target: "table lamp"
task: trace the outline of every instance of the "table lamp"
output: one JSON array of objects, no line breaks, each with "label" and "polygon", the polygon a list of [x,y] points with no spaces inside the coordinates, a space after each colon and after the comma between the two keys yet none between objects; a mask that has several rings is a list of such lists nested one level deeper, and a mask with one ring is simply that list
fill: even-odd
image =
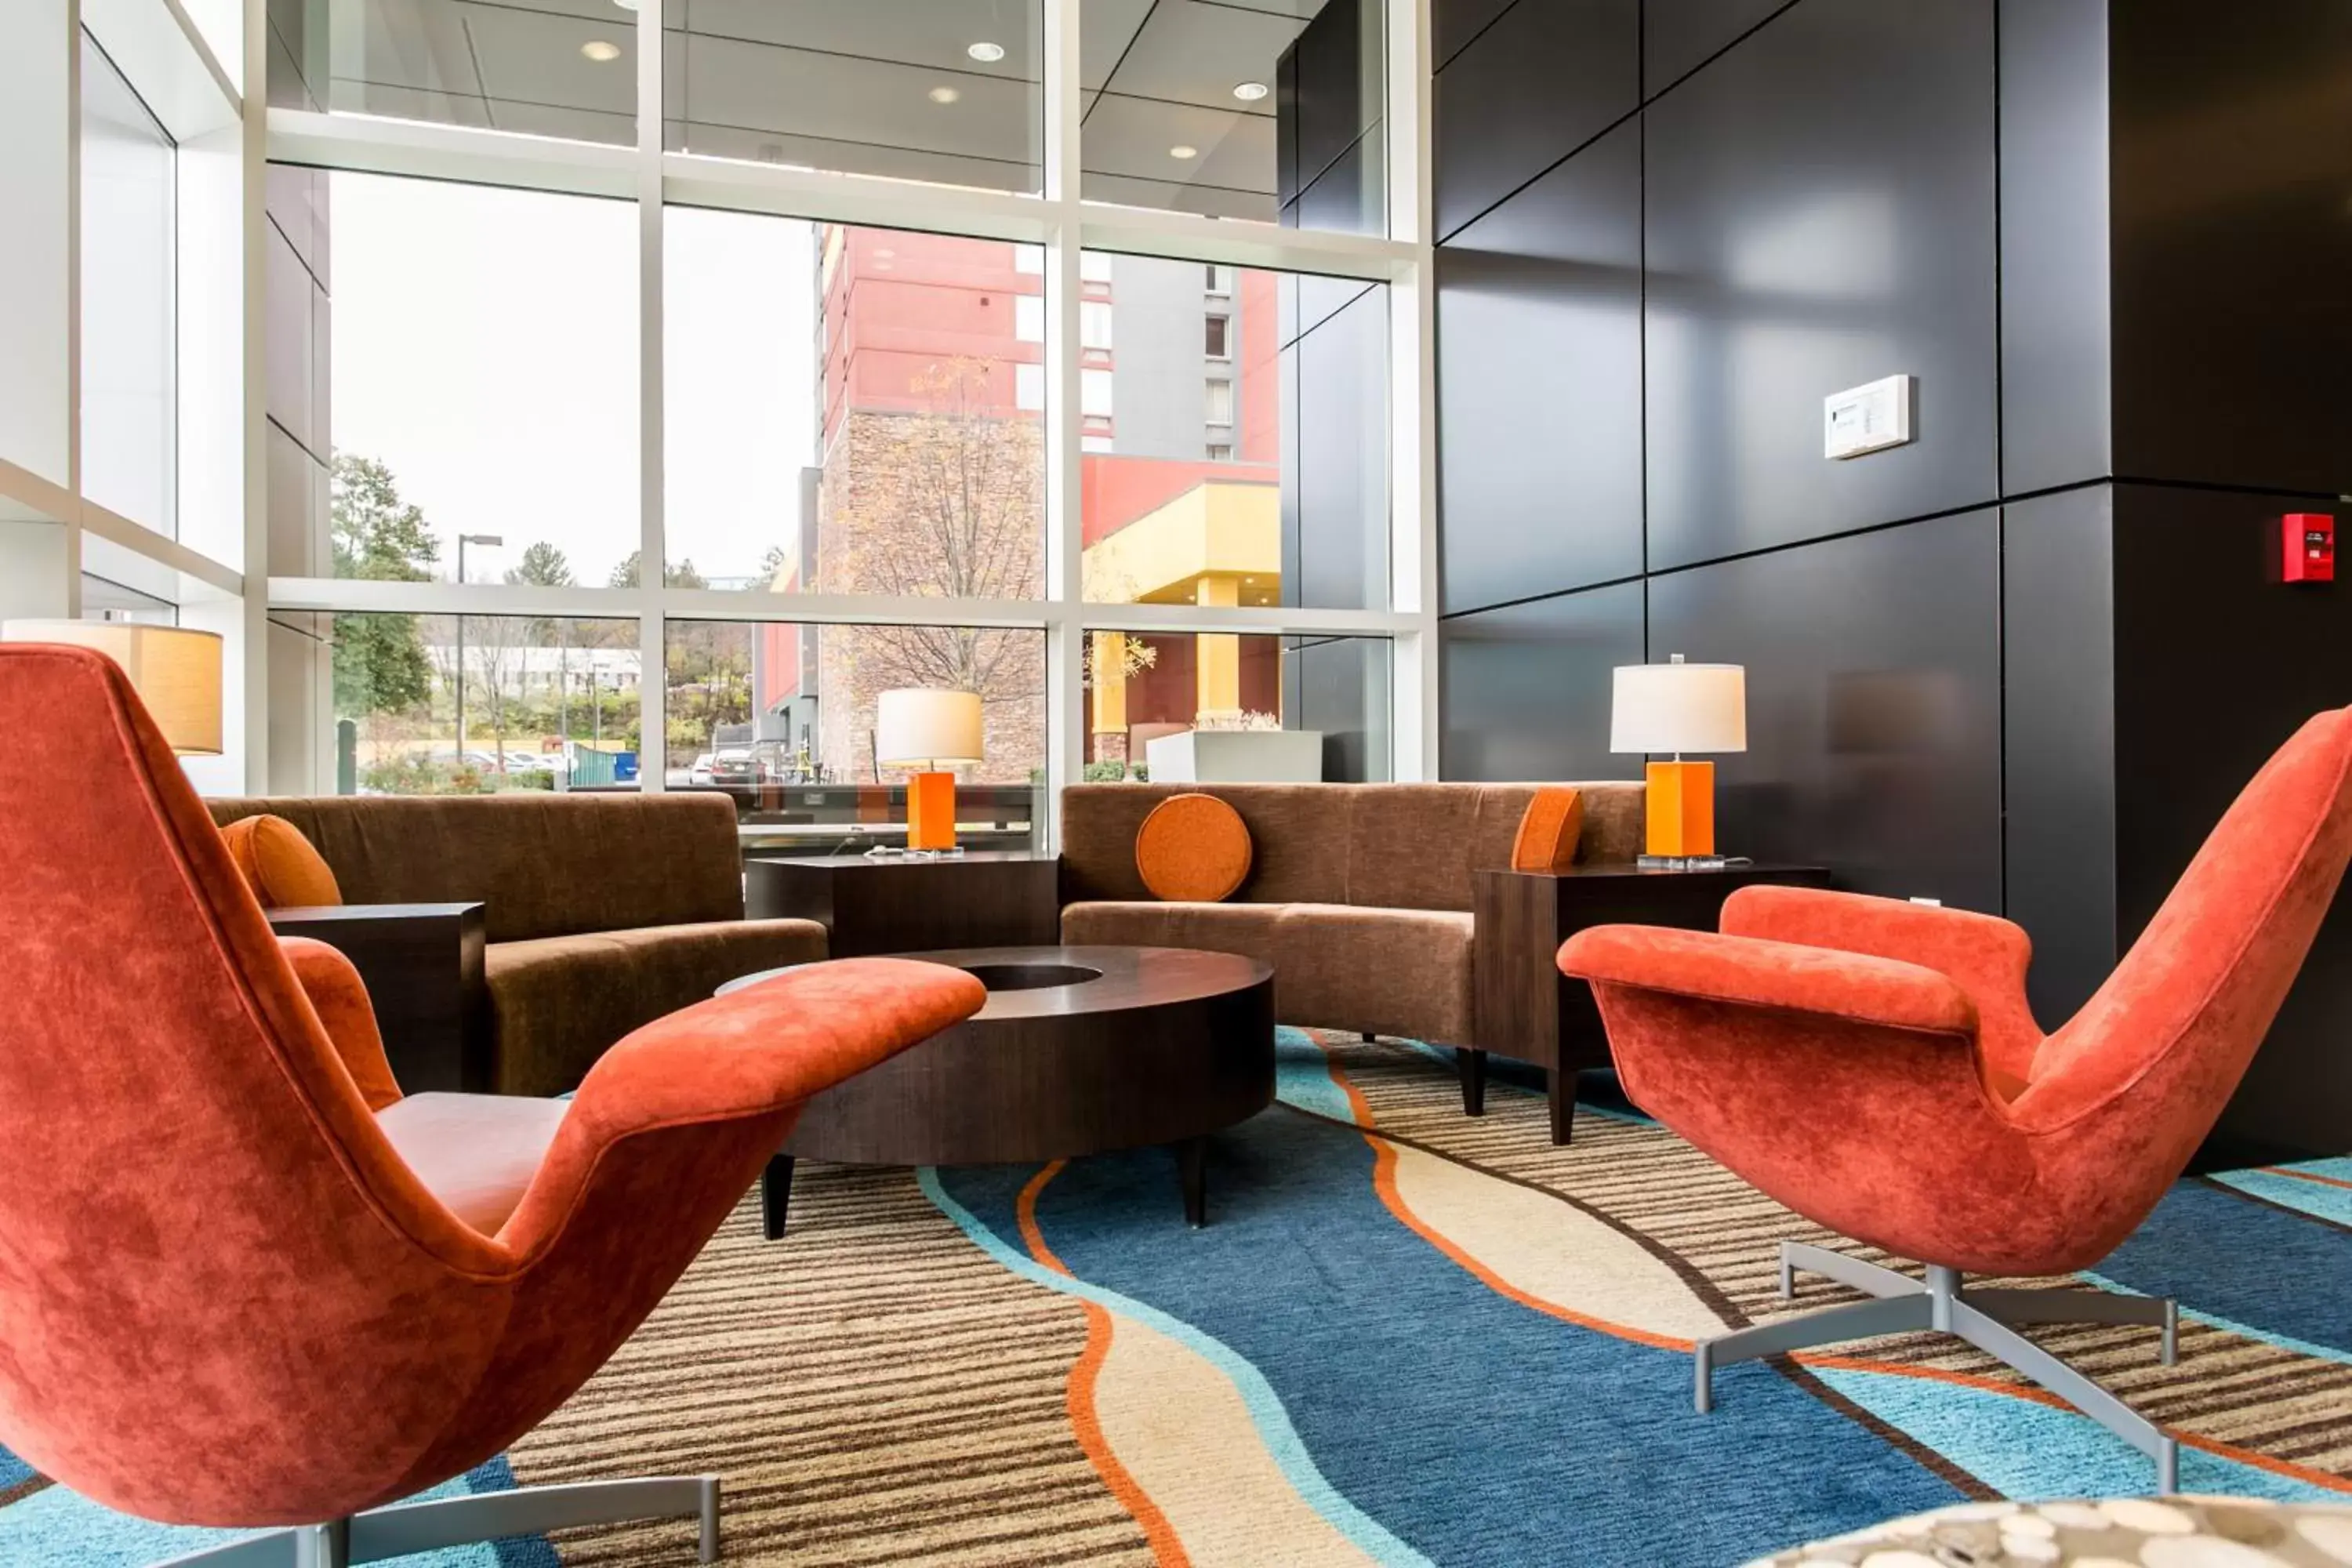
[{"label": "table lamp", "polygon": [[878,693],[874,739],[877,764],[917,769],[908,785],[908,848],[918,851],[948,850],[955,846],[955,778],[941,766],[977,763],[982,759],[982,700],[977,692],[939,689],[892,689]]},{"label": "table lamp", "polygon": [[1668,664],[1620,667],[1613,669],[1612,752],[1673,754],[1673,761],[1647,763],[1646,846],[1650,857],[1680,859],[1714,856],[1714,763],[1683,761],[1682,752],[1734,752],[1746,751],[1744,666],[1687,663],[1677,653]]},{"label": "table lamp", "polygon": [[182,755],[220,755],[223,751],[223,639],[216,634],[169,626],[123,621],[89,621],[61,619],[13,619],[0,624],[0,640],[67,645],[93,649],[108,656],[122,668],[145,707],[175,752]]}]

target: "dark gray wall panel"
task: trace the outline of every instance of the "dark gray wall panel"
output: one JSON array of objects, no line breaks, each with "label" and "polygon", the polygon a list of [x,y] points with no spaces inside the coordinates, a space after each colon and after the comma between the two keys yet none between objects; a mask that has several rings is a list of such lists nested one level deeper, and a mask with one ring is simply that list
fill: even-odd
[{"label": "dark gray wall panel", "polygon": [[1432,0],[1432,32],[1433,68],[1441,69],[1460,49],[1498,17],[1514,0]]},{"label": "dark gray wall panel", "polygon": [[1437,252],[1443,610],[1452,613],[1637,574],[1643,569],[1640,121],[1619,128],[1461,232]]},{"label": "dark gray wall panel", "polygon": [[2112,473],[2108,185],[2107,0],[2003,0],[2000,8],[2000,201],[2001,483],[2011,494],[2108,477]]},{"label": "dark gray wall panel", "polygon": [[1592,780],[1641,777],[1643,759],[1608,752],[1612,668],[1642,662],[1643,654],[1643,586],[1635,582],[1445,619],[1441,624],[1441,776],[1449,780],[1496,781]]},{"label": "dark gray wall panel", "polygon": [[2098,485],[2010,505],[2004,514],[2004,659],[2007,698],[2004,720],[2007,761],[2006,913],[2026,929],[2035,944],[2028,993],[2044,1027],[2055,1027],[2083,1005],[2111,971],[2116,954],[2116,836],[2115,665],[2111,489]]},{"label": "dark gray wall panel", "polygon": [[[2116,694],[2118,914],[2123,943],[2136,940],[2220,816],[2270,754],[2315,712],[2352,703],[2352,595],[2344,585],[2292,587],[2276,583],[2270,561],[2280,511],[2326,504],[2146,486],[2117,486],[2116,507]],[[2221,1131],[2282,1152],[2340,1153],[2352,1143],[2352,899],[2339,895],[2267,1040],[2224,1118]]]},{"label": "dark gray wall panel", "polygon": [[1297,485],[1297,604],[1318,609],[1385,608],[1388,603],[1389,530],[1386,298],[1368,293],[1301,339],[1294,351],[1298,363]]},{"label": "dark gray wall panel", "polygon": [[2116,469],[2129,476],[2352,493],[2352,7],[2338,0],[2265,0],[2261,5],[2214,5],[2207,0],[2137,0],[2115,7],[2113,47]]},{"label": "dark gray wall panel", "polygon": [[1539,0],[1516,5],[1455,57],[1433,84],[1435,231],[1443,238],[1633,110],[1638,100],[1638,0]]},{"label": "dark gray wall panel", "polygon": [[1378,0],[1328,0],[1293,45],[1297,71],[1296,175],[1302,190],[1381,117],[1383,72],[1381,64],[1385,14]]},{"label": "dark gray wall panel", "polygon": [[[1647,460],[1652,569],[1992,500],[1997,492],[1992,9],[1975,0],[1804,0],[1647,110]],[[1920,378],[1915,443],[1842,463],[1822,458],[1822,398],[1898,372]]]},{"label": "dark gray wall panel", "polygon": [[1384,639],[1360,638],[1314,639],[1286,639],[1286,723],[1288,728],[1319,731],[1323,735],[1323,775],[1325,782],[1382,782],[1392,778],[1391,735],[1392,711],[1390,687],[1391,645]]},{"label": "dark gray wall panel", "polygon": [[1983,911],[2001,910],[1999,513],[1987,510],[1656,576],[1650,580],[1650,658],[1739,663],[1747,668],[1749,752],[1717,757],[1718,845],[1726,853],[1829,865],[1846,888],[1895,896],[1926,896]]},{"label": "dark gray wall panel", "polygon": [[1385,234],[1384,164],[1381,162],[1385,142],[1376,129],[1366,132],[1308,182],[1297,197],[1296,226],[1326,231],[1374,234]]},{"label": "dark gray wall panel", "polygon": [[1790,0],[1644,0],[1643,89],[1645,98],[1659,93],[1751,28],[1788,5]]}]

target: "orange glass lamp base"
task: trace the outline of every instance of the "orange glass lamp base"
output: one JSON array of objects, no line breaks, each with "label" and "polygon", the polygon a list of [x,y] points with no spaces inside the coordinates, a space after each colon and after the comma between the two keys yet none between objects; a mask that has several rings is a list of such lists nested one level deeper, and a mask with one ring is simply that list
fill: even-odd
[{"label": "orange glass lamp base", "polygon": [[1646,850],[1650,856],[1680,858],[1711,856],[1715,853],[1714,764],[1709,762],[1649,762],[1646,771]]},{"label": "orange glass lamp base", "polygon": [[955,777],[950,772],[920,772],[910,776],[908,788],[908,848],[915,850],[943,850],[954,847],[956,841]]}]

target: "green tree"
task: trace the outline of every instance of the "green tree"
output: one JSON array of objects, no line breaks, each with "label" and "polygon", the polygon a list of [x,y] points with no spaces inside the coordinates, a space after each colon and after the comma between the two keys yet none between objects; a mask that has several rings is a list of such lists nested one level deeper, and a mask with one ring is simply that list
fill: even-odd
[{"label": "green tree", "polygon": [[[703,589],[709,586],[708,581],[697,571],[690,558],[673,565],[666,564],[663,573],[663,584],[668,588]],[[612,572],[608,585],[614,588],[632,588],[638,585],[641,567],[641,551],[634,551]]]},{"label": "green tree", "polygon": [[[381,460],[339,452],[331,467],[331,544],[337,576],[382,581],[425,581],[439,552],[420,509],[402,500],[394,475]],[[336,710],[342,715],[373,718],[424,707],[432,695],[433,673],[415,616],[398,615],[339,614],[333,625],[333,681]]]},{"label": "green tree", "polygon": [[547,542],[537,542],[527,547],[519,564],[503,574],[508,584],[549,586],[572,586],[577,582],[564,552]]}]

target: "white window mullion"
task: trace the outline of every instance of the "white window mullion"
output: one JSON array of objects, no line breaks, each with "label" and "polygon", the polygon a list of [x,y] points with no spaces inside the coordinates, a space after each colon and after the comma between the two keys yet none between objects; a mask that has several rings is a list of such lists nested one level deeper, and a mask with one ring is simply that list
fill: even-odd
[{"label": "white window mullion", "polygon": [[663,92],[664,5],[647,3],[637,9],[637,98],[636,195],[639,205],[640,549],[635,595],[641,637],[639,787],[658,794],[667,788],[667,692],[666,631],[662,595],[666,574],[665,475]]},{"label": "white window mullion", "polygon": [[1390,289],[1391,579],[1394,609],[1413,617],[1413,630],[1396,643],[1391,679],[1392,776],[1400,782],[1436,780],[1440,774],[1439,595],[1437,542],[1437,408],[1435,382],[1432,102],[1429,73],[1429,15],[1424,0],[1388,0],[1389,207],[1391,236],[1412,247],[1412,273]]},{"label": "white window mullion", "polygon": [[1045,247],[1046,580],[1051,617],[1047,626],[1047,774],[1041,848],[1055,853],[1060,844],[1059,786],[1083,778],[1086,721],[1083,682],[1084,632],[1074,612],[1082,600],[1081,425],[1080,129],[1084,109],[1080,66],[1080,0],[1043,0],[1045,39],[1045,191],[1054,216]]}]

